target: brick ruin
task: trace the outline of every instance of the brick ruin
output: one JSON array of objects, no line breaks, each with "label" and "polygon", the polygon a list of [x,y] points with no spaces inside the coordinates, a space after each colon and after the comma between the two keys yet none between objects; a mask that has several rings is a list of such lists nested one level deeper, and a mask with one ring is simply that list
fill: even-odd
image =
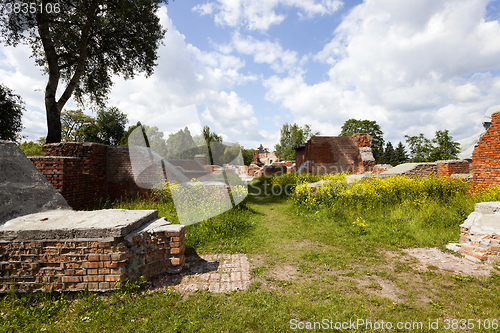
[{"label": "brick ruin", "polygon": [[185,261],[183,244],[185,229],[184,225],[173,225],[158,217],[156,211],[141,211],[111,210],[84,212],[61,210],[26,215],[7,221],[0,229],[0,294],[13,289],[19,292],[34,292],[38,290],[73,291],[88,289],[92,291],[101,291],[118,288],[120,282],[130,279],[137,280],[142,276],[146,279],[162,273],[178,273]]},{"label": "brick ruin", "polygon": [[492,118],[491,124],[484,135],[479,140],[479,141],[475,147],[472,156],[473,182],[474,186],[485,187],[499,186],[500,182],[500,165],[499,161],[500,155],[500,111],[492,114],[491,118]]},{"label": "brick ruin", "polygon": [[373,174],[379,177],[403,176],[412,177],[427,177],[432,176],[449,177],[453,175],[460,175],[467,179],[469,175],[469,162],[465,160],[441,160],[443,161],[430,162],[408,163],[404,163],[394,167],[387,165],[376,165],[373,170]]},{"label": "brick ruin", "polygon": [[[321,174],[328,173],[350,172],[355,173],[363,173],[371,171],[376,163],[371,150],[371,143],[372,139],[369,134],[356,134],[350,137],[313,136],[306,144],[299,145],[294,147],[296,159],[295,160],[296,167],[299,172],[303,171]],[[307,161],[308,163],[303,166]]]},{"label": "brick ruin", "polygon": [[[54,291],[83,290],[105,291],[119,286],[116,282],[143,277],[147,278],[159,274],[179,272],[185,262],[184,249],[185,226],[171,223],[159,217],[156,210],[124,210],[74,211],[65,200],[13,142],[0,141],[0,294],[13,289],[20,292],[33,292],[41,289]],[[106,175],[103,161],[109,162],[103,145],[89,144],[54,146],[69,153],[76,153],[78,157],[58,156],[53,158],[41,157],[35,159],[38,164],[67,195],[77,201],[79,194],[87,203],[94,202],[91,196],[104,195],[110,182]],[[93,160],[98,162],[96,170],[92,167]],[[72,192],[70,186],[81,187]],[[148,169],[143,175],[148,175]]]},{"label": "brick ruin", "polygon": [[[129,146],[110,146],[94,143],[65,142],[61,143],[48,144],[43,147],[43,156],[32,156],[28,157],[36,167],[63,196],[73,209],[86,209],[102,201],[122,199],[134,199],[139,195],[148,197],[150,193],[149,189],[158,183],[164,181],[170,176],[181,181],[188,181],[193,178],[199,178],[210,174],[198,160],[191,161],[185,160],[168,160],[170,169],[155,160],[155,156],[144,156],[135,159],[134,168],[141,172],[134,174],[130,158],[131,150]],[[140,151],[131,153],[145,153]]]},{"label": "brick ruin", "polygon": [[[484,202],[475,204],[475,209],[460,227],[461,234],[459,244],[452,243],[447,246],[450,249],[458,252],[468,259],[477,262],[481,262],[493,264],[500,262],[500,202]],[[500,112],[492,113],[491,120],[491,125],[487,127],[487,131],[481,136],[472,153],[472,172],[473,170],[472,183],[473,187],[485,188],[496,187],[500,184]]]},{"label": "brick ruin", "polygon": [[452,250],[459,252],[468,259],[475,262],[482,262],[494,264],[500,262],[500,202],[483,202],[475,204],[475,211],[470,214],[464,223],[460,226],[461,234],[459,244],[449,244],[447,247]]}]

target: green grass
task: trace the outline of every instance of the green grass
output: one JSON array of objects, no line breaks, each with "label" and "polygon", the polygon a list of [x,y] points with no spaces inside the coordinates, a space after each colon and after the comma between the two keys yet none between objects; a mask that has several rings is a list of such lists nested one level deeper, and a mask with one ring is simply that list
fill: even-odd
[{"label": "green grass", "polygon": [[[81,293],[75,301],[43,294],[33,298],[9,294],[0,301],[0,332],[212,332],[274,332],[297,331],[290,328],[293,323],[329,320],[336,322],[363,319],[396,323],[417,321],[424,323],[423,332],[444,331],[444,319],[500,319],[500,275],[495,273],[488,277],[471,277],[443,271],[434,265],[425,271],[417,269],[416,260],[400,250],[409,247],[442,246],[459,238],[459,225],[472,210],[474,201],[481,197],[496,198],[494,193],[484,194],[428,195],[423,202],[413,200],[405,204],[392,198],[382,197],[381,201],[359,206],[359,200],[344,201],[341,206],[330,201],[303,204],[285,196],[263,196],[263,180],[251,183],[249,197],[237,208],[203,222],[187,227],[186,243],[191,251],[199,253],[246,253],[252,261],[250,290],[218,294],[198,292],[185,296],[170,290],[162,290],[150,294],[134,287],[101,295]],[[176,223],[175,209],[170,201],[135,201],[100,205],[105,208],[158,209],[161,215]],[[439,330],[428,329],[428,320],[439,321]],[[413,187],[411,198],[420,198]],[[289,279],[279,272],[293,272]],[[429,183],[419,188],[429,192]],[[437,188],[437,192],[446,192],[446,188]],[[409,197],[398,194],[403,201]]]}]

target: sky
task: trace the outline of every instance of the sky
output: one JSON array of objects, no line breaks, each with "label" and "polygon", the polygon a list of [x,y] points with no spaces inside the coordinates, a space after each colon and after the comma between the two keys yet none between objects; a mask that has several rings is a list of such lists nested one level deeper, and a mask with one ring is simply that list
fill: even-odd
[{"label": "sky", "polygon": [[[500,1],[474,0],[377,0],[355,1],[327,0],[208,0],[202,1],[174,0],[157,12],[166,31],[163,44],[158,50],[158,64],[153,75],[147,78],[140,75],[129,81],[116,76],[107,106],[116,106],[127,115],[130,126],[138,122],[157,126],[167,135],[187,125],[194,136],[206,125],[227,141],[240,143],[246,148],[256,148],[261,144],[272,149],[279,141],[280,128],[285,123],[309,124],[322,135],[337,136],[345,121],[352,118],[374,120],[380,125],[386,141],[405,141],[405,136],[422,134],[431,139],[437,130],[448,129],[455,140],[467,138],[482,130],[482,115],[489,107],[500,104]],[[14,48],[0,45],[0,81],[24,98],[27,110],[23,117],[23,134],[27,140],[35,140],[46,135],[47,130],[43,96],[47,78],[35,64],[28,47],[20,45]],[[64,109],[77,109],[77,105],[70,99]],[[95,116],[89,108],[87,114]]]}]

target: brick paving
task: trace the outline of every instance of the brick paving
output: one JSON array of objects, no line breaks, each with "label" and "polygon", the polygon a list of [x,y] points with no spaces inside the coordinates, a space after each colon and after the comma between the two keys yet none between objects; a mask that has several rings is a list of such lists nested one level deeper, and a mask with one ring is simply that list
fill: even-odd
[{"label": "brick paving", "polygon": [[250,282],[250,265],[246,254],[207,254],[203,255],[187,256],[183,270],[178,274],[161,276],[151,281],[149,288],[153,290],[170,286],[175,290],[184,294],[196,291],[207,290],[214,293],[248,289]]}]

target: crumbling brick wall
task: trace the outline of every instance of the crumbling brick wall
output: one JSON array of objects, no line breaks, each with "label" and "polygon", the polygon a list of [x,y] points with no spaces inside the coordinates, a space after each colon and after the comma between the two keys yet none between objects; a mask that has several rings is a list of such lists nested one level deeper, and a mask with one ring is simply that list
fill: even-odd
[{"label": "crumbling brick wall", "polygon": [[65,142],[44,145],[43,150],[44,156],[28,157],[32,162],[47,179],[63,196],[71,207],[78,210],[89,208],[101,201],[122,199],[133,199],[138,195],[149,196],[150,190],[137,186],[137,182],[153,183],[165,178],[163,168],[150,162],[149,160],[139,161],[147,164],[139,179],[135,179],[133,174],[128,146],[110,146],[94,143]]},{"label": "crumbling brick wall", "polygon": [[65,291],[89,289],[93,291],[115,289],[115,282],[130,279],[138,280],[141,275],[146,279],[158,274],[176,272],[181,269],[185,261],[184,250],[185,226],[179,226],[178,230],[171,232],[162,231],[156,232],[145,232],[132,234],[127,237],[119,237],[111,239],[92,239],[80,240],[70,239],[48,240],[38,240],[19,242],[0,242],[0,293],[8,292],[12,288],[19,292],[33,292],[39,290]]},{"label": "crumbling brick wall", "polygon": [[487,187],[498,186],[500,183],[500,112],[492,114],[492,121],[490,126],[484,135],[480,139],[474,149],[472,156],[473,184],[480,187]]},{"label": "crumbling brick wall", "polygon": [[307,161],[313,161],[315,172],[320,174],[329,173],[347,172],[358,173],[363,173],[369,171],[375,165],[375,161],[363,160],[361,155],[360,148],[371,148],[371,136],[367,134],[356,134],[350,137],[337,137],[315,136],[310,139],[306,144],[295,147],[296,159],[296,168],[299,169],[301,164]]},{"label": "crumbling brick wall", "polygon": [[160,166],[156,165],[149,160],[138,159],[135,163],[147,163],[144,167],[144,171],[135,179],[130,159],[129,146],[107,146],[107,168],[106,179],[107,191],[106,198],[112,201],[119,199],[132,199],[137,197],[138,195],[148,197],[150,194],[150,190],[139,186],[138,183],[154,183],[161,179],[165,178],[163,170]]},{"label": "crumbling brick wall", "polygon": [[106,200],[106,152],[107,148],[105,145],[93,143],[54,143],[43,146],[43,156],[29,157],[32,162],[55,188],[61,193],[71,207],[75,209],[83,209],[93,205],[102,200]]},{"label": "crumbling brick wall", "polygon": [[441,161],[437,161],[437,174],[440,176],[446,177],[451,175],[454,174],[467,174],[470,172],[469,169],[469,162],[465,160],[445,160]]}]

